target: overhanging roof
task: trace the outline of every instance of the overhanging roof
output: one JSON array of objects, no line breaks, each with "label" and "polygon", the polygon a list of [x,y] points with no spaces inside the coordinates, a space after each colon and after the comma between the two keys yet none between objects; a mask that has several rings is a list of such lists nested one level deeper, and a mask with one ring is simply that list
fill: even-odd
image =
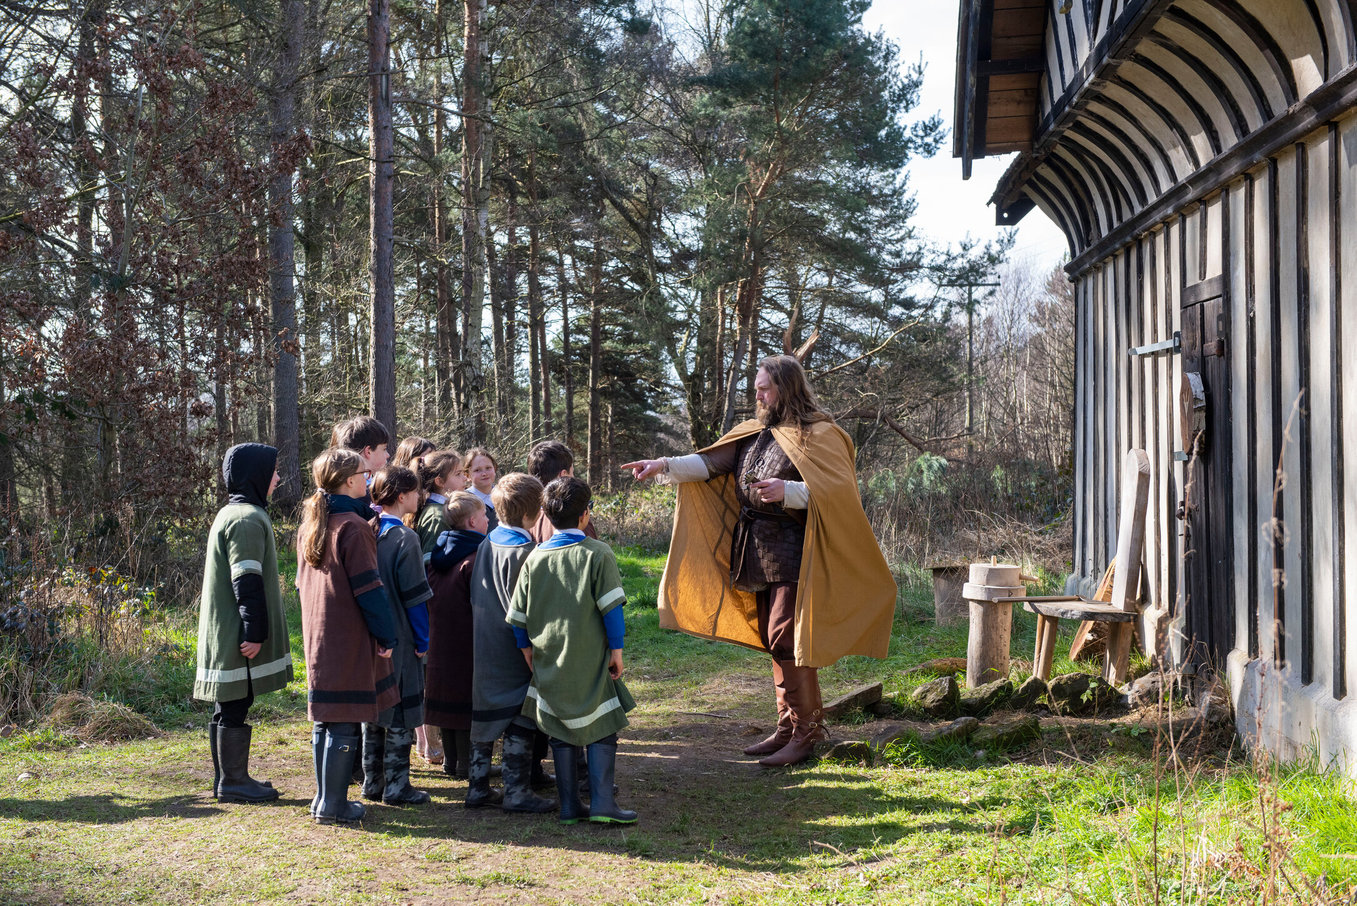
[{"label": "overhanging roof", "polygon": [[[1032,138],[1013,161],[993,194],[1000,224],[1013,223],[1036,204],[1059,225],[1071,243],[1071,274],[1081,272],[1126,242],[1327,121],[1350,113],[1357,101],[1357,0],[1074,0],[1051,0],[1042,7],[1049,28],[1042,46],[1049,51]],[[993,65],[1000,0],[962,0],[958,62],[956,152],[968,173],[970,159],[987,153],[985,102],[992,90],[984,75]]]},{"label": "overhanging roof", "polygon": [[1044,64],[1046,0],[962,0],[959,13],[957,73],[953,156],[962,158],[963,178],[970,178],[972,160],[992,154],[1031,150],[1038,119],[1038,95]]}]

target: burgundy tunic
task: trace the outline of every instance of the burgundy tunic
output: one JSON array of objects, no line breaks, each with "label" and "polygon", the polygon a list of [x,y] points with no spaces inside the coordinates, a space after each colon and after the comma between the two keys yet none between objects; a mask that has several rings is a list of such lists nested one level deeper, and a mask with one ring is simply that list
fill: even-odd
[{"label": "burgundy tunic", "polygon": [[472,709],[473,653],[472,613],[470,600],[471,576],[476,554],[475,550],[444,572],[432,570],[428,578],[435,595],[428,601],[430,639],[425,686],[425,723],[439,727],[462,730],[470,730]]},{"label": "burgundy tunic", "polygon": [[357,596],[381,586],[376,557],[376,542],[372,526],[355,513],[331,514],[325,529],[324,560],[318,568],[299,558],[297,584],[300,595],[308,691],[308,718],[318,722],[377,722],[379,713],[394,706],[400,698],[390,659],[377,657],[378,643],[371,635],[357,602]]}]

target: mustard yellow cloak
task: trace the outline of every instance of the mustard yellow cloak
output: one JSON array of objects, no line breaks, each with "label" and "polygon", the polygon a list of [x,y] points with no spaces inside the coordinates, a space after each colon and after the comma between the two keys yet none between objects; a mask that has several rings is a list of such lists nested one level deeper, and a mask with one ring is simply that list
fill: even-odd
[{"label": "mustard yellow cloak", "polygon": [[[810,498],[796,604],[795,627],[795,659],[797,666],[824,667],[849,654],[883,658],[887,655],[897,593],[896,585],[863,510],[856,482],[853,443],[847,434],[833,422],[819,422],[804,437],[799,427],[774,427],[774,437],[807,483]],[[754,594],[733,588],[730,577],[731,536],[739,515],[734,473],[707,480],[679,483],[672,540],[659,595],[660,626],[703,638],[729,642],[764,651],[759,635]],[[751,419],[733,428],[703,453],[760,431],[764,425]]]}]

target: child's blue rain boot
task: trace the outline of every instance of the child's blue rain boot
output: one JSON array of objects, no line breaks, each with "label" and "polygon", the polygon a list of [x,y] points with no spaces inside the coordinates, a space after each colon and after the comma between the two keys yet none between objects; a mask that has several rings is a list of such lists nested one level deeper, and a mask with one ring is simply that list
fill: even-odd
[{"label": "child's blue rain boot", "polygon": [[578,757],[576,746],[553,739],[551,744],[556,770],[556,781],[560,806],[560,815],[559,819],[562,824],[574,824],[589,817],[580,799],[576,777]]},{"label": "child's blue rain boot", "polygon": [[614,796],[615,757],[617,749],[616,736],[612,735],[608,739],[589,744],[587,748],[590,794],[589,821],[597,823],[632,824],[638,822],[637,812],[620,808],[616,803]]},{"label": "child's blue rain boot", "polygon": [[316,813],[318,823],[327,824],[339,822],[350,823],[362,820],[366,812],[365,807],[360,803],[347,801],[347,791],[361,743],[361,735],[336,735],[327,729],[326,736],[320,800]]}]

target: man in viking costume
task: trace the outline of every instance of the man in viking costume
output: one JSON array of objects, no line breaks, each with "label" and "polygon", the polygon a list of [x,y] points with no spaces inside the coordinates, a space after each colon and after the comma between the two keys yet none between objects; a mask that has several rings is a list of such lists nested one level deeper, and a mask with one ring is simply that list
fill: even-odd
[{"label": "man in viking costume", "polygon": [[895,583],[862,509],[855,476],[853,442],[818,403],[798,359],[783,354],[760,361],[755,382],[756,417],[735,427],[711,446],[691,455],[626,463],[638,481],[661,475],[679,486],[672,541],[659,596],[660,625],[704,638],[727,641],[771,653],[779,722],[772,736],[743,750],[766,766],[792,765],[806,760],[824,735],[818,669],[848,655],[886,657],[896,596]]}]

